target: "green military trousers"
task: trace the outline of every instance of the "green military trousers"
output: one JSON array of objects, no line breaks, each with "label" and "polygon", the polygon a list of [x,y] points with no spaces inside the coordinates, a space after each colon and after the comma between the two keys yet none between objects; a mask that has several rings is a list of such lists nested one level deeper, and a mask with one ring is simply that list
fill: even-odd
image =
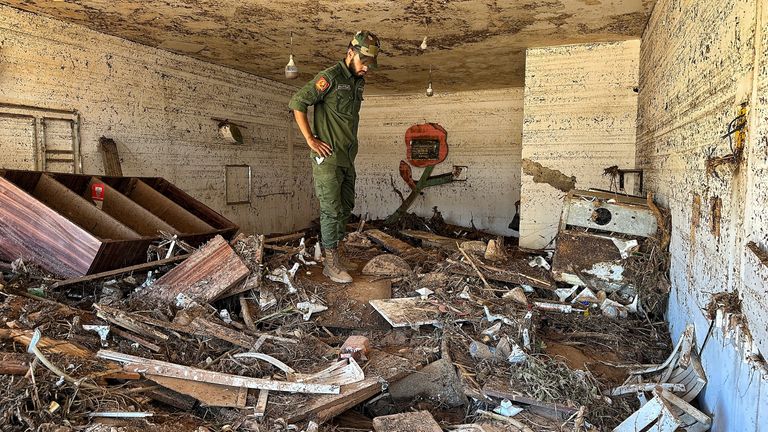
[{"label": "green military trousers", "polygon": [[346,233],[346,226],[355,203],[355,188],[356,174],[354,166],[344,167],[326,163],[318,164],[313,160],[313,173],[316,195],[319,201],[320,209],[321,240],[323,248],[335,248]]}]

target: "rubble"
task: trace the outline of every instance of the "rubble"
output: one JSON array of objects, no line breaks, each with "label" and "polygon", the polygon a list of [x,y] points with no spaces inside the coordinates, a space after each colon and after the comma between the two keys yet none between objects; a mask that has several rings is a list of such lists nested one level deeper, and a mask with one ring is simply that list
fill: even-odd
[{"label": "rubble", "polygon": [[[654,238],[645,238],[636,245],[621,236],[627,258],[612,239],[610,245],[625,268],[644,269],[623,274],[639,294],[628,298],[585,279],[577,286],[565,286],[553,277],[563,256],[505,246],[502,240],[443,223],[441,231],[428,235],[383,228],[378,222],[367,222],[366,230],[349,235],[345,250],[364,269],[348,287],[327,282],[309,251],[317,250],[317,233],[309,230],[272,237],[239,235],[229,243],[219,236],[203,246],[166,259],[167,250],[153,249],[155,261],[83,277],[47,274],[32,263],[3,266],[0,341],[0,380],[9,390],[0,401],[3,421],[17,431],[48,423],[83,426],[89,423],[128,425],[141,420],[143,430],[336,430],[333,422],[354,421],[369,430],[416,431],[417,420],[429,430],[611,430],[642,409],[637,395],[679,408],[656,416],[706,422],[686,405],[671,401],[670,394],[688,404],[706,382],[690,335],[672,350],[668,335],[644,306],[651,266],[664,261],[645,248]],[[401,222],[414,223],[415,219],[406,215]]]}]

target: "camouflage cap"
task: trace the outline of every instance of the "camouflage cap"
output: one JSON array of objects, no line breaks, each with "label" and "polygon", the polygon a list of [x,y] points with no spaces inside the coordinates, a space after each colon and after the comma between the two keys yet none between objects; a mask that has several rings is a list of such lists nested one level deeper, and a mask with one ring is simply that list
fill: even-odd
[{"label": "camouflage cap", "polygon": [[373,33],[367,30],[363,30],[356,33],[351,42],[352,47],[360,54],[361,61],[366,65],[370,67],[377,67],[377,57],[381,47],[379,38]]}]

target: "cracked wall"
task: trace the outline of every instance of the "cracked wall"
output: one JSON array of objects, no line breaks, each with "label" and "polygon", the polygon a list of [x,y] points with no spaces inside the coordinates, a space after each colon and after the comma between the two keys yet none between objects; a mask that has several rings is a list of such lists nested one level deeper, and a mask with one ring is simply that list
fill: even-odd
[{"label": "cracked wall", "polygon": [[[309,163],[301,136],[288,113],[287,103],[295,88],[247,74],[105,35],[79,26],[0,6],[0,102],[79,111],[81,115],[82,162],[85,173],[104,173],[97,140],[103,135],[115,139],[121,156],[124,175],[164,177],[235,222],[246,232],[278,232],[308,225],[315,214]],[[229,164],[246,164],[252,167],[251,204],[227,205],[224,194],[224,167]],[[27,131],[4,128],[0,136],[4,150],[14,145],[17,151],[0,154],[0,167],[30,169],[29,158],[19,154],[32,151]],[[212,117],[230,119],[246,127],[244,145],[227,144],[217,134],[217,123]]]},{"label": "cracked wall", "polygon": [[[522,117],[522,89],[515,88],[491,91],[449,93],[436,93],[431,99],[423,95],[366,97],[361,114],[359,134],[360,149],[357,159],[357,206],[353,212],[375,218],[385,218],[400,205],[400,199],[393,189],[391,182],[406,196],[410,191],[398,172],[399,161],[405,159],[406,148],[404,138],[406,130],[415,123],[438,122],[446,129],[449,148],[447,159],[435,168],[433,175],[450,172],[452,165],[468,165],[467,181],[427,188],[411,209],[421,216],[431,216],[433,206],[437,206],[447,222],[465,226],[473,224],[478,228],[505,235],[513,233],[508,227],[515,214],[515,202],[519,199],[520,185],[520,161]],[[413,167],[413,175],[417,180],[423,170]]]},{"label": "cracked wall", "polygon": [[[761,430],[768,422],[768,372],[764,365],[749,359],[758,352],[768,353],[768,270],[745,245],[754,240],[763,251],[768,249],[768,107],[768,43],[765,22],[768,4],[765,0],[659,0],[642,40],[638,126],[638,164],[645,170],[647,186],[672,213],[670,322],[673,338],[678,337],[688,323],[694,323],[703,363],[709,382],[700,399],[705,411],[714,414],[712,431]],[[702,311],[716,292],[739,290],[751,338],[747,333],[712,324]],[[707,163],[710,158],[731,154],[729,140],[723,136],[730,121],[737,116],[741,101],[749,101],[748,134],[742,159],[738,164],[724,165],[708,173]],[[701,346],[710,330],[711,334],[706,346]]]},{"label": "cracked wall", "polygon": [[[610,189],[612,185],[609,177],[603,176],[603,169],[615,165],[621,168],[634,168],[638,71],[640,40],[613,43],[600,43],[527,49],[522,155],[523,167],[521,198],[520,245],[529,248],[542,248],[550,244],[558,229],[563,197],[574,186],[579,189],[595,188]],[[629,181],[625,189],[632,192],[632,185]]]}]

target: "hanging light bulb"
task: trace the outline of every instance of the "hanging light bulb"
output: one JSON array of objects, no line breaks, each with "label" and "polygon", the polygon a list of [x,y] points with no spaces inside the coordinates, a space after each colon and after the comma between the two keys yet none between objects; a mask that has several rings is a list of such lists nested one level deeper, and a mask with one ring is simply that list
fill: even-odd
[{"label": "hanging light bulb", "polygon": [[427,44],[428,34],[428,18],[425,17],[423,21],[425,28],[425,34],[422,42],[419,47],[422,50],[426,50],[428,46]]},{"label": "hanging light bulb", "polygon": [[289,61],[285,67],[285,77],[288,79],[293,79],[297,78],[299,73],[298,68],[295,63],[292,53],[292,31],[290,34],[290,45],[291,49],[290,50]]},{"label": "hanging light bulb", "polygon": [[420,46],[421,51],[422,50],[426,50],[428,46],[427,43],[427,36],[424,36],[423,40]]},{"label": "hanging light bulb", "polygon": [[426,90],[426,96],[429,97],[433,96],[434,92],[432,86],[432,82],[431,67],[430,65],[429,77],[429,81],[428,86]]}]

